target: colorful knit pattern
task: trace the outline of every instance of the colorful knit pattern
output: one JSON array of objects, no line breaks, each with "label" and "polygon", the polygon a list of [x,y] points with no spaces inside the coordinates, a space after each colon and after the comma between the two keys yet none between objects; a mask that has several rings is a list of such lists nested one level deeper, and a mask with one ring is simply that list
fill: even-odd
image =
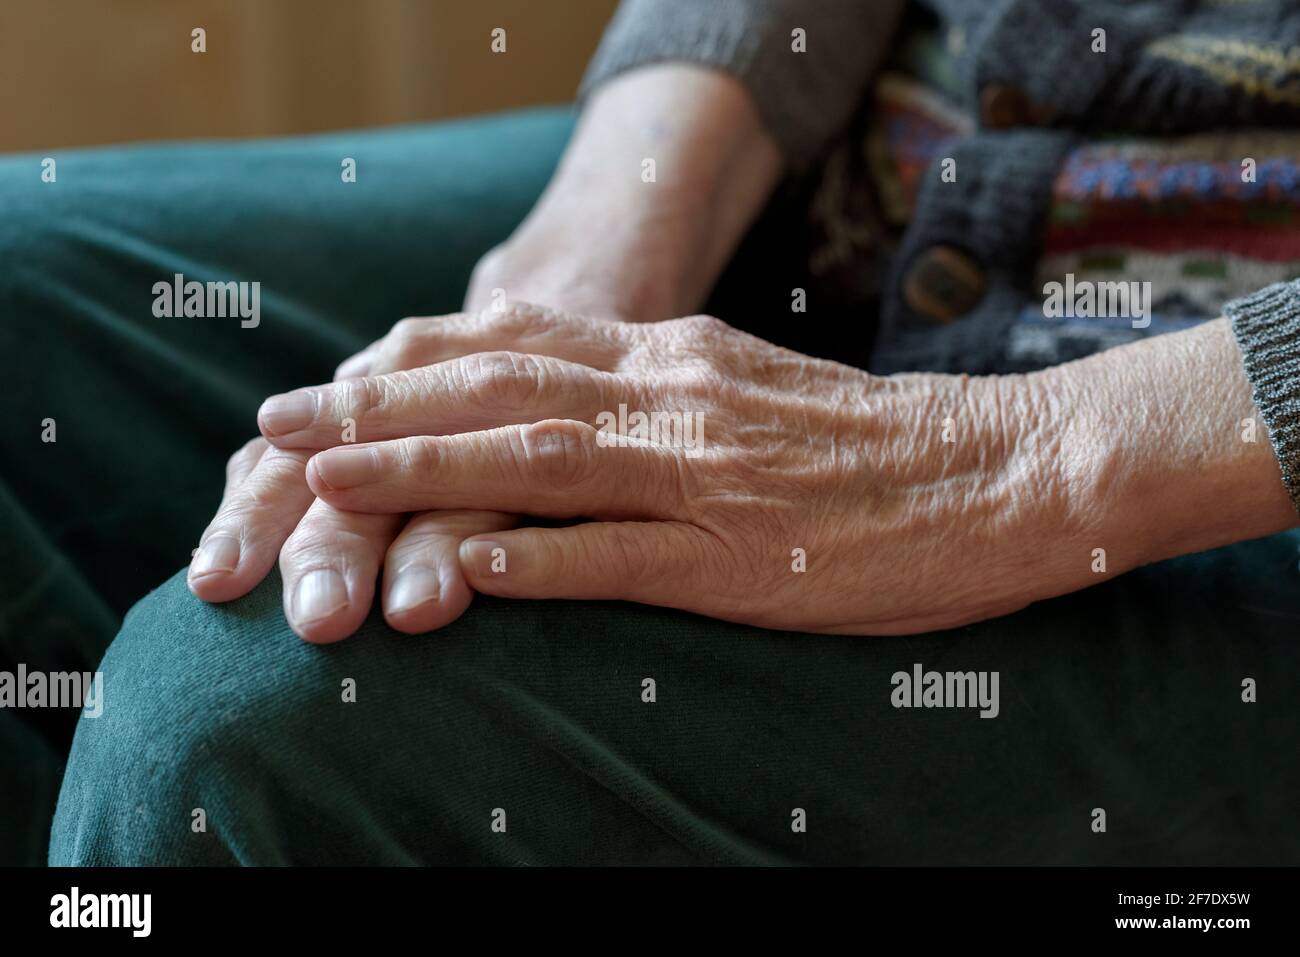
[{"label": "colorful knit pattern", "polygon": [[[1155,140],[1126,139],[1083,145],[1070,156],[1056,181],[1044,249],[1049,254],[1106,247],[1136,247],[1152,252],[1215,251],[1282,263],[1300,262],[1300,133],[1259,130]],[[946,140],[972,131],[971,119],[928,87],[892,73],[877,83],[873,124],[867,145],[878,190],[891,222],[905,223],[914,207],[923,177],[929,176]]]},{"label": "colorful knit pattern", "polygon": [[1151,325],[1145,329],[1107,328],[1102,320],[1049,320],[1026,314],[1013,332],[1010,350],[1016,359],[1030,365],[1043,358],[1033,329],[1041,323],[1056,324],[1061,341],[1051,354],[1057,362],[1087,348],[1086,337],[1091,330],[1098,349],[1144,336],[1176,330],[1221,315],[1224,303],[1300,273],[1300,134],[1260,130],[1153,140],[1128,139],[1082,146],[1066,161],[1057,181],[1037,277],[1039,284],[1073,278],[1094,283],[1134,280],[1151,283]]},{"label": "colorful knit pattern", "polygon": [[[1008,366],[1029,368],[1068,360],[1145,336],[1176,330],[1221,315],[1223,303],[1300,274],[1300,133],[1260,129],[1160,139],[1117,138],[1082,145],[1066,160],[1056,181],[1037,273],[1038,286],[1066,278],[1095,283],[1138,280],[1151,283],[1151,323],[1135,330],[1128,320],[1046,318],[1035,304],[1020,317],[1008,344]],[[945,141],[973,130],[973,120],[930,86],[898,74],[887,74],[878,82],[866,148],[875,185],[888,222],[897,226],[908,222],[925,176],[936,176]]]},{"label": "colorful knit pattern", "polygon": [[1154,253],[1195,254],[1210,251],[1281,263],[1300,264],[1300,134],[1260,131],[1250,134],[1199,135],[1171,140],[1129,140],[1083,146],[1069,158],[1056,182],[1045,251],[1049,254],[1108,246],[1135,247]]}]

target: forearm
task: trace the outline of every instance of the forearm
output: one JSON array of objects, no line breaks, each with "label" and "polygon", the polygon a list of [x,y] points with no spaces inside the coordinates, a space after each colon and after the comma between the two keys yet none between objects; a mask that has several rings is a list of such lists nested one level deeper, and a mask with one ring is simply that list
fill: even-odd
[{"label": "forearm", "polygon": [[[762,126],[753,102],[743,86],[727,74],[686,64],[662,64],[633,71],[614,80],[594,94],[554,181],[559,195],[567,201],[586,202],[608,232],[622,243],[639,247],[666,267],[676,289],[676,314],[697,310],[740,240],[772,192],[782,167],[775,143]],[[643,162],[654,160],[655,182],[645,183]]]},{"label": "forearm", "polygon": [[[536,270],[505,291],[512,298],[543,298],[580,285],[581,290],[560,303],[567,309],[637,320],[661,319],[698,310],[739,241],[772,192],[781,170],[780,156],[742,85],[723,73],[688,65],[664,64],[631,71],[603,86],[590,98],[559,167],[534,210],[488,266],[505,273]],[[481,281],[470,297],[484,297]]]},{"label": "forearm", "polygon": [[1106,549],[1107,573],[1118,573],[1134,566],[1281,531],[1298,523],[1268,436],[1253,402],[1238,347],[1227,320],[1221,319],[1181,333],[1160,336],[1031,375],[1037,407],[1037,458],[1053,460],[1048,470],[1069,501],[1067,539],[1081,546]]},{"label": "forearm", "polygon": [[509,298],[526,299],[606,318],[648,322],[698,311],[740,240],[770,195],[785,162],[797,167],[811,161],[849,117],[869,77],[884,60],[886,44],[903,7],[903,0],[822,0],[812,5],[796,0],[626,0],[619,7],[583,80],[585,110],[555,177],[533,213],[501,251],[490,256],[471,284],[466,307],[482,307],[490,286],[504,288]]}]

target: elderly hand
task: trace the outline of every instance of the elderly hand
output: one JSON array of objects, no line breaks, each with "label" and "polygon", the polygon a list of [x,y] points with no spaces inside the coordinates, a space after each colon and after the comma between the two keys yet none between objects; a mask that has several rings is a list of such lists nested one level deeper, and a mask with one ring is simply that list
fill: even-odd
[{"label": "elderly hand", "polygon": [[[484,257],[474,272],[466,300],[468,309],[504,306],[504,298],[533,298],[604,319],[642,323],[681,314],[701,302],[780,175],[780,156],[742,85],[724,74],[684,64],[655,64],[628,73],[604,85],[591,97],[557,171],[535,208],[507,242]],[[304,453],[271,451],[258,439],[231,459],[225,500],[197,549],[188,578],[192,592],[208,601],[227,601],[252,590],[280,555],[287,619],[300,636],[313,641],[337,640],[357,629],[369,610],[378,566],[387,554],[383,608],[389,625],[409,633],[434,629],[459,616],[471,599],[455,555],[461,536],[505,528],[514,520],[498,512],[413,515],[403,542],[421,541],[418,563],[406,551],[389,549],[402,524],[398,517],[341,512],[312,497],[303,479]],[[545,345],[516,337],[496,347],[476,330],[457,347],[454,322],[423,319],[403,321],[388,335],[341,365],[336,379],[378,374],[498,348],[545,352]],[[651,188],[639,178],[643,157],[658,156],[663,174]]]},{"label": "elderly hand", "polygon": [[[423,355],[461,354],[430,365],[295,391],[267,400],[258,417],[264,436],[282,455],[307,456],[306,479],[322,503],[380,524],[426,508],[518,513],[554,519],[586,519],[564,527],[520,528],[470,536],[458,548],[464,579],[477,591],[503,596],[629,599],[762,626],[836,633],[904,633],[946,627],[1003,613],[1090,581],[1086,550],[1071,552],[1062,536],[1085,527],[1052,447],[1035,425],[1039,403],[1032,378],[913,375],[879,378],[846,366],[794,354],[703,316],[644,325],[612,324],[519,305],[506,311],[445,317],[421,328]],[[407,529],[393,543],[385,569],[421,568],[420,531]],[[351,600],[369,601],[364,582],[339,571]],[[345,421],[355,423],[356,445],[339,445]]]}]

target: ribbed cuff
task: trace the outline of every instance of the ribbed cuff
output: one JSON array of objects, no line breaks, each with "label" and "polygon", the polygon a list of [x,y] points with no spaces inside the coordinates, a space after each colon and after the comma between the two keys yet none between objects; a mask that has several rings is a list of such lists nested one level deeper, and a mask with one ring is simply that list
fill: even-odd
[{"label": "ribbed cuff", "polygon": [[1270,286],[1250,296],[1227,303],[1224,307],[1242,354],[1244,367],[1252,388],[1254,402],[1265,424],[1293,505],[1300,514],[1300,280]]},{"label": "ribbed cuff", "polygon": [[[879,66],[903,3],[899,0],[820,0],[812,4],[791,0],[623,0],[580,84],[579,99],[584,99],[598,85],[629,69],[658,62],[680,61],[709,66],[734,75],[747,88],[764,123],[789,165],[798,169],[814,157],[849,119],[873,70]],[[804,31],[807,53],[792,50],[792,33],[796,28]]]}]

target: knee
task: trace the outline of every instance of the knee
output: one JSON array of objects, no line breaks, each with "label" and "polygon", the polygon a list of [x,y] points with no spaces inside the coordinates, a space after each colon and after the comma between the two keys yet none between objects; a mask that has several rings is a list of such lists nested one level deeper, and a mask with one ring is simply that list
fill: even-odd
[{"label": "knee", "polygon": [[320,673],[320,663],[301,659],[312,651],[289,632],[279,611],[278,581],[268,581],[242,601],[223,606],[206,605],[187,593],[183,571],[134,606],[100,666],[102,702],[99,716],[82,715],[68,761],[50,842],[50,863],[83,865],[210,864],[244,862],[264,844],[274,847],[274,835],[258,832],[272,823],[263,806],[272,792],[288,786],[278,777],[307,758],[302,747],[315,708],[327,707],[327,696],[313,693],[312,673]]},{"label": "knee", "polygon": [[[60,797],[50,844],[50,863],[87,865],[495,862],[531,859],[527,844],[489,830],[487,810],[509,807],[537,841],[553,838],[562,844],[589,822],[555,815],[554,806],[603,810],[625,822],[630,846],[658,832],[589,775],[572,770],[595,759],[587,727],[602,727],[617,738],[634,695],[610,697],[610,676],[650,673],[681,628],[661,627],[658,610],[607,607],[586,615],[568,602],[528,608],[502,600],[480,600],[469,613],[436,635],[408,636],[389,630],[376,612],[357,635],[331,646],[307,645],[284,622],[278,574],[238,602],[208,606],[189,595],[181,572],[133,608],[102,664],[101,717],[80,719]],[[566,851],[563,860],[594,860],[595,849],[582,847]],[[650,764],[656,744],[648,739],[644,756]],[[602,641],[591,642],[592,627],[603,628]]]}]

